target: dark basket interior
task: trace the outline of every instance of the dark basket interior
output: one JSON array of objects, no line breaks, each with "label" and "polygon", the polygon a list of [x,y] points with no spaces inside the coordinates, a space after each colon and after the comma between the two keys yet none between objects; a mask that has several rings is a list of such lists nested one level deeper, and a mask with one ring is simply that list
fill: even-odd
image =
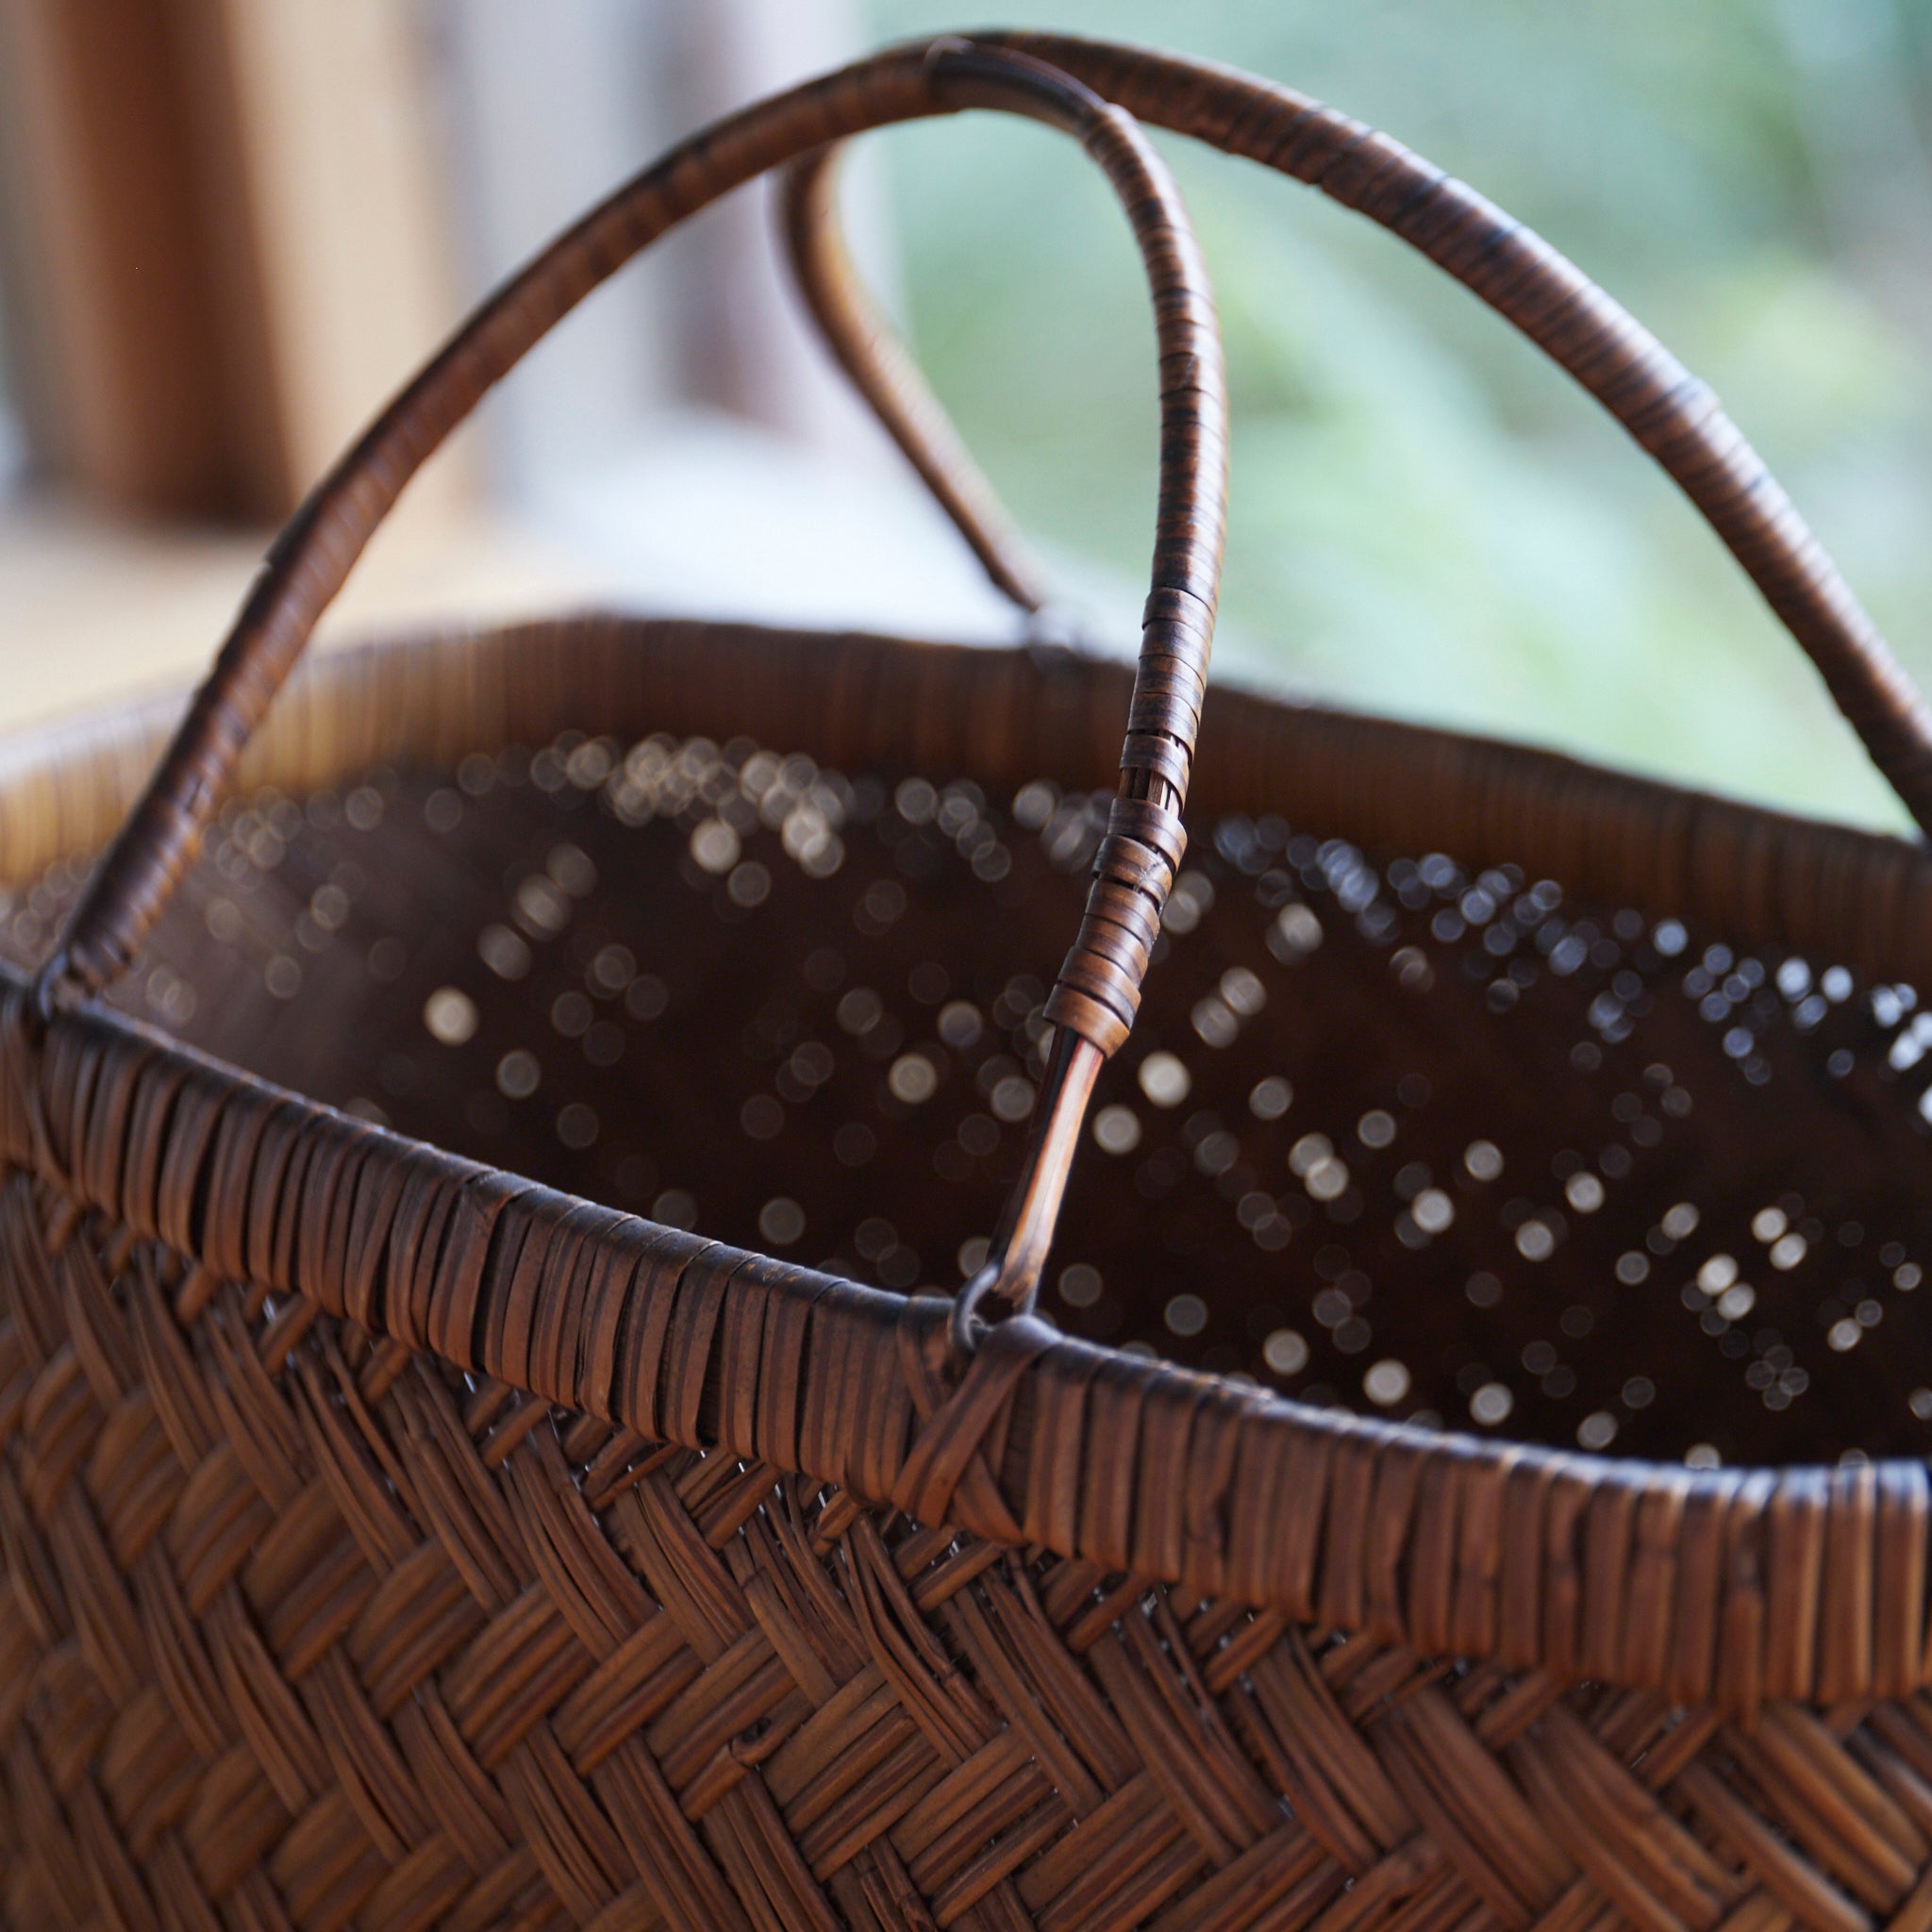
[{"label": "dark basket interior", "polygon": [[[1364,853],[1314,828],[1231,817],[1196,826],[1132,1041],[1104,1073],[1042,1299],[1061,1326],[1370,1414],[1702,1463],[1923,1453],[1932,1437],[1932,1357],[1919,1336],[1926,1126],[1910,1070],[1924,1038],[1909,988],[1866,985],[1831,961],[1735,954],[1695,922],[1580,905],[1509,868],[1471,876],[1443,855]],[[1038,783],[999,797],[948,774],[844,776],[741,744],[655,739],[634,748],[568,735],[543,750],[469,758],[456,774],[375,771],[349,791],[233,805],[121,997],[132,1009],[268,1078],[568,1191],[893,1289],[953,1288],[975,1262],[1014,1174],[1039,1061],[1043,991],[1072,934],[1106,802]],[[42,951],[75,882],[64,869],[8,901],[0,945],[24,961]]]}]

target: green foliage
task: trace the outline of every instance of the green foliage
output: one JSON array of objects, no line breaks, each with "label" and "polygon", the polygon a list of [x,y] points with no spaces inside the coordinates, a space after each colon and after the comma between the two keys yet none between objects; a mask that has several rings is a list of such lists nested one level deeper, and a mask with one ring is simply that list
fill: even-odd
[{"label": "green foliage", "polygon": [[[1236,423],[1222,668],[1351,704],[1551,742],[1697,782],[1874,823],[1902,822],[1810,673],[1720,547],[1608,419],[1479,305],[1389,237],[1280,177],[1164,139],[1204,236],[1227,333]],[[1043,24],[1177,46],[1269,74],[1384,126],[1529,222],[1645,320],[1725,398],[1921,680],[1932,679],[1932,11],[1927,0],[1785,0],[1770,6],[1480,0],[1169,4],[1089,0],[1047,8]],[[1053,135],[968,116],[899,138],[889,148],[914,343],[991,475],[1072,583],[1109,615],[1131,611],[1152,505],[1151,331],[1125,228],[1084,160]],[[880,38],[958,25],[945,0],[871,0]]]}]

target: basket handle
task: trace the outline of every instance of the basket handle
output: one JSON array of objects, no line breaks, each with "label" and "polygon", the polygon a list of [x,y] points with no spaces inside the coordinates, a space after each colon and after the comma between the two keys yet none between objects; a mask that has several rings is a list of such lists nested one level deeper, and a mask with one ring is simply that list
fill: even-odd
[{"label": "basket handle", "polygon": [[1211,293],[1187,213],[1170,175],[1131,117],[1034,57],[951,39],[886,52],[748,108],[690,139],[580,221],[490,297],[384,411],[300,508],[275,542],[212,670],[36,981],[34,1009],[42,1016],[92,995],[124,970],[159,915],[232,778],[242,749],[355,561],[412,475],[485,393],[576,303],[652,241],[727,191],[821,144],[881,125],[983,106],[1039,119],[1075,136],[1116,189],[1140,247],[1156,312],[1160,393],[1159,483],[1152,575],[1116,800],[1077,937],[1045,1007],[1057,1031],[1020,1180],[993,1241],[998,1259],[962,1302],[954,1333],[970,1342],[974,1306],[991,1289],[1021,1308],[1031,1306],[1096,1072],[1131,1027],[1163,903],[1185,844],[1181,821],[1211,644],[1225,518],[1226,416],[1221,347]]},{"label": "basket handle", "polygon": [[[1591,393],[1679,485],[1814,663],[1842,714],[1923,831],[1932,832],[1932,711],[1788,496],[1707,387],[1682,367],[1656,338],[1558,252],[1479,195],[1385,136],[1281,85],[1185,57],[1055,34],[994,33],[987,41],[1037,54],[1146,123],[1182,133],[1307,183],[1409,242],[1495,309]],[[918,369],[858,280],[840,232],[832,186],[837,150],[807,156],[785,171],[782,232],[800,292],[833,355],[973,549],[993,583],[1029,614],[1046,600],[1040,575],[1000,502]]]}]

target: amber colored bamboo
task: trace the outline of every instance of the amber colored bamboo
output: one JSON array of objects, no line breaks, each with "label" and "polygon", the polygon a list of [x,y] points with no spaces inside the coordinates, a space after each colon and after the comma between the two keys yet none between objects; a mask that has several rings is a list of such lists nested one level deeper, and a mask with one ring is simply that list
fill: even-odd
[{"label": "amber colored bamboo", "polygon": [[[1090,1917],[1317,1928],[1438,1924],[1912,1927],[1932,1863],[1920,1822],[1932,1488],[1917,1460],[1840,1469],[1687,1471],[1391,1427],[1064,1339],[1033,1317],[997,1324],[956,1380],[941,1304],[867,1290],[558,1194],[289,1095],[101,1009],[55,1017],[35,1043],[15,1021],[27,987],[0,975],[0,1921],[24,1925],[307,1921],[319,1892],[381,1931],[524,1917],[587,1924],[1059,1926]],[[385,645],[319,658],[265,731],[247,777],[296,796],[391,762],[432,765],[561,730],[750,732],[845,765],[1105,783],[1127,671],[1010,653],[609,618]],[[1917,848],[1624,778],[1545,755],[1217,691],[1202,808],[1282,812],[1355,836],[1578,858],[1645,902],[1738,931],[1842,933],[1875,958],[1922,957],[1932,920],[1932,865]],[[25,745],[0,762],[4,870],[96,838],[125,803],[166,717],[152,710]],[[518,1344],[510,1302],[565,1324],[549,1347]]]},{"label": "amber colored bamboo", "polygon": [[[96,1005],[32,1019],[30,983],[0,967],[0,1920],[22,1926],[785,1928],[1357,1932],[1925,1932],[1932,1920],[1932,1485],[1924,1463],[1714,1471],[1619,1461],[1366,1421],[1065,1337],[1027,1313],[991,1325],[967,1361],[947,1346],[948,1305],[874,1291],[565,1195],[283,1091]],[[560,732],[744,734],[848,769],[1111,787],[1135,675],[1114,662],[701,624],[589,618],[382,644],[312,662],[231,774],[297,797],[391,763],[433,770]],[[1590,896],[1907,978],[1932,949],[1932,863],[1921,847],[1698,795],[1533,751],[1216,690],[1195,809],[1272,812],[1374,845],[1526,864]],[[170,722],[152,707],[0,749],[0,877],[87,856],[119,822]],[[1310,108],[1277,158],[1344,191],[1364,150],[1399,184],[1407,162],[1361,133],[1316,166],[1338,123]],[[1175,107],[1253,147],[1275,108],[1237,76],[1198,75]]]}]

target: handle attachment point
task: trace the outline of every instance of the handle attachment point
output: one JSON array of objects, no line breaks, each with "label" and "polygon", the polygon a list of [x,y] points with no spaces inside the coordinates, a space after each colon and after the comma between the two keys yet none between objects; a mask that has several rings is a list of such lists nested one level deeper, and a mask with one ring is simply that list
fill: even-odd
[{"label": "handle attachment point", "polygon": [[988,1321],[978,1310],[988,1299],[1006,1304],[1008,1318],[1032,1312],[1095,1080],[1107,1056],[1092,1041],[1062,1025],[1056,1034],[1045,1078],[1036,1099],[1023,1165],[986,1263],[958,1292],[948,1331],[955,1355],[963,1359],[974,1351]]}]

